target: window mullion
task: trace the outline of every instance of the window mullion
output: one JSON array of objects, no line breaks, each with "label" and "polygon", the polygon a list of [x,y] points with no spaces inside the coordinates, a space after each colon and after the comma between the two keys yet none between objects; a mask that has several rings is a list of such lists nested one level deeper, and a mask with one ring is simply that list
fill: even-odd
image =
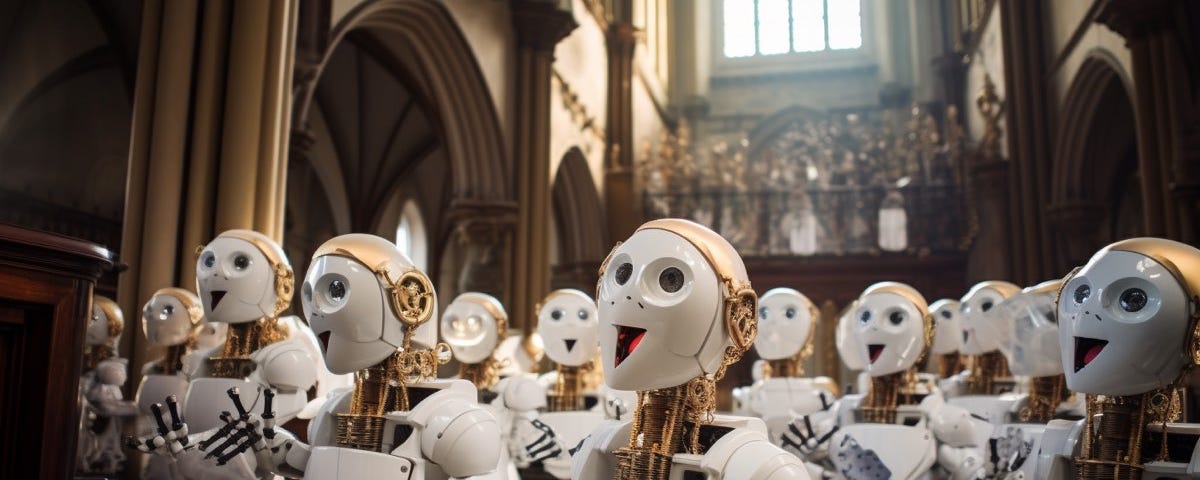
[{"label": "window mullion", "polygon": [[823,0],[822,3],[823,23],[823,27],[825,50],[830,50],[829,37],[828,0]]},{"label": "window mullion", "polygon": [[759,0],[754,0],[752,8],[754,9],[754,24],[755,46],[755,55],[761,55],[761,44],[760,46],[761,37],[759,29],[760,28],[759,7]]},{"label": "window mullion", "polygon": [[795,39],[794,36],[794,0],[788,0],[787,4],[788,6],[788,24],[789,46],[789,52],[795,53],[796,51],[794,44]]}]

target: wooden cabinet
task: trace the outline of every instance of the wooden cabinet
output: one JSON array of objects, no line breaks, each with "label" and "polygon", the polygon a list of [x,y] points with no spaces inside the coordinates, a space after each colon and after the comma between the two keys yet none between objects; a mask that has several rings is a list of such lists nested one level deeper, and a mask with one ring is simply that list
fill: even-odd
[{"label": "wooden cabinet", "polygon": [[78,392],[84,331],[90,310],[92,290],[98,277],[113,265],[113,255],[102,247],[75,239],[0,224],[0,479],[63,479],[72,477],[79,418]]}]

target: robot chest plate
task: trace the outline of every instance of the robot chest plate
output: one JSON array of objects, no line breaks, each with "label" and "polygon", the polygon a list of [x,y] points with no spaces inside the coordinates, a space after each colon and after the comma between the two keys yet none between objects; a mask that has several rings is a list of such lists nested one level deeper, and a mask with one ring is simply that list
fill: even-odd
[{"label": "robot chest plate", "polygon": [[353,449],[326,446],[312,448],[304,480],[364,480],[382,478],[398,480],[436,480],[448,478],[437,467],[422,461],[385,454]]},{"label": "robot chest plate", "polygon": [[185,402],[188,385],[188,380],[182,375],[146,375],[142,380],[138,388],[135,399],[140,412],[145,415],[151,414],[150,406],[155,403],[163,403],[168,396],[175,395],[180,404]]},{"label": "robot chest plate", "polygon": [[[907,479],[919,478],[928,472],[936,459],[936,442],[932,432],[928,428],[886,424],[857,424],[848,426],[838,431],[831,440],[830,456],[839,473],[849,479],[882,478]],[[887,474],[881,474],[885,469]]]},{"label": "robot chest plate", "polygon": [[193,378],[188,387],[184,405],[184,419],[188,422],[190,431],[201,432],[224,425],[219,418],[222,411],[231,411],[233,405],[226,392],[233,387],[237,387],[240,392],[240,398],[248,411],[258,412],[262,408],[258,404],[260,395],[259,386],[255,383],[239,379],[223,378]]}]

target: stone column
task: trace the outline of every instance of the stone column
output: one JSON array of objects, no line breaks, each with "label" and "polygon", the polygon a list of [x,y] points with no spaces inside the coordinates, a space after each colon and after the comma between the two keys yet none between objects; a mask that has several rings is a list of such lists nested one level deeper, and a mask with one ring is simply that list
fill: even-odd
[{"label": "stone column", "polygon": [[608,230],[612,239],[617,240],[626,238],[640,225],[641,207],[634,183],[633,107],[632,86],[634,79],[633,62],[637,39],[637,31],[632,23],[631,10],[631,0],[612,0],[611,22],[607,30],[608,70],[607,128],[604,197],[608,219]]},{"label": "stone column", "polygon": [[[144,4],[134,103],[121,260],[132,267],[120,278],[118,301],[134,322],[141,306],[156,289],[171,286],[194,288],[194,249],[221,231],[233,228],[254,228],[278,239],[282,234],[296,0],[231,1],[147,0]],[[133,352],[131,371],[136,373],[147,355],[138,328],[127,328],[123,344]],[[128,384],[137,386],[136,374]]]},{"label": "stone column", "polygon": [[512,0],[512,16],[518,43],[517,55],[515,152],[517,207],[516,237],[508,309],[512,326],[529,331],[533,322],[535,305],[549,290],[549,228],[551,179],[550,164],[550,90],[555,45],[578,26],[571,11],[560,7],[559,2],[544,0]]}]

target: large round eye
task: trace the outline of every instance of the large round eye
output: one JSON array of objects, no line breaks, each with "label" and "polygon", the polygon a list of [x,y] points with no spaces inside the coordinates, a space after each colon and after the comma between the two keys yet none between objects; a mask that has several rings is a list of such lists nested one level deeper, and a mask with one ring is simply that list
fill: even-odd
[{"label": "large round eye", "polygon": [[906,318],[905,312],[901,311],[895,311],[890,313],[889,318],[889,322],[893,325],[899,325],[903,323]]},{"label": "large round eye", "polygon": [[251,261],[249,257],[243,254],[238,254],[234,259],[233,264],[236,270],[242,271],[247,269],[250,265]]},{"label": "large round eye", "polygon": [[941,316],[946,319],[950,319],[952,317],[952,313],[948,310],[944,310],[941,312]]},{"label": "large round eye", "polygon": [[1119,303],[1122,309],[1131,313],[1140,311],[1146,306],[1148,299],[1147,295],[1144,290],[1137,288],[1130,288],[1123,291],[1119,298]]},{"label": "large round eye", "polygon": [[201,264],[206,268],[213,268],[216,261],[215,255],[212,251],[207,251],[202,254],[201,259]]},{"label": "large round eye", "polygon": [[868,324],[871,320],[871,314],[870,310],[864,310],[859,314],[859,319],[862,324]]},{"label": "large round eye", "polygon": [[159,315],[160,320],[167,320],[174,312],[174,307],[171,305],[165,305]]},{"label": "large round eye", "polygon": [[1086,284],[1081,284],[1074,290],[1073,297],[1074,301],[1078,304],[1082,304],[1090,295],[1090,286]]},{"label": "large round eye", "polygon": [[561,320],[563,316],[563,311],[559,309],[556,309],[552,311],[550,315],[553,320]]},{"label": "large round eye", "polygon": [[762,320],[766,320],[769,314],[769,310],[767,306],[763,306],[759,308],[759,318]]},{"label": "large round eye", "polygon": [[589,317],[589,313],[586,309],[582,309],[577,312],[578,319],[583,320],[587,320]]},{"label": "large round eye", "polygon": [[618,285],[623,285],[627,283],[632,274],[632,265],[629,263],[623,263],[618,266],[614,278]]},{"label": "large round eye", "polygon": [[985,300],[981,305],[981,309],[984,313],[985,312],[989,311],[993,306],[994,305],[992,301],[988,300]]},{"label": "large round eye", "polygon": [[348,291],[346,284],[341,280],[336,279],[331,281],[327,290],[329,299],[334,303],[342,303],[345,299]]},{"label": "large round eye", "polygon": [[793,319],[795,318],[797,313],[796,308],[792,307],[788,307],[785,311],[785,317],[788,319]]},{"label": "large round eye", "polygon": [[675,267],[668,267],[660,273],[659,280],[660,287],[667,293],[674,293],[679,291],[684,286],[684,275],[682,271]]}]

